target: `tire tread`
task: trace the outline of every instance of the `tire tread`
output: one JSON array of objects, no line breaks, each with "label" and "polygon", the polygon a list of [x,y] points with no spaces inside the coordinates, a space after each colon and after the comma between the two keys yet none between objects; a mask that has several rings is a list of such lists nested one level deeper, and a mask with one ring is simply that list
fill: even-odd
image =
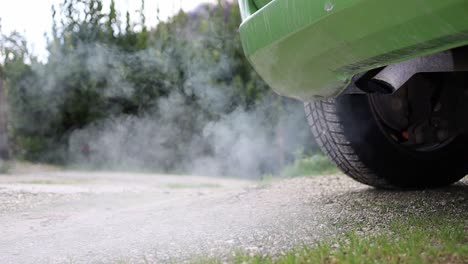
[{"label": "tire tread", "polygon": [[384,179],[380,178],[363,164],[346,137],[342,123],[340,122],[334,98],[324,100],[305,103],[305,110],[307,119],[317,143],[324,153],[337,165],[339,169],[352,178],[362,183],[381,188],[391,189],[396,188]]}]

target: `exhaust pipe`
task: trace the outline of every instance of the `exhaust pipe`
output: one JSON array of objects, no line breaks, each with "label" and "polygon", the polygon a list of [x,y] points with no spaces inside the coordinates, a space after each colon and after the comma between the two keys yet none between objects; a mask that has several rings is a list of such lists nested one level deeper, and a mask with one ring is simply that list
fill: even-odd
[{"label": "exhaust pipe", "polygon": [[394,93],[400,88],[413,76],[418,73],[443,72],[468,71],[468,47],[463,47],[417,58],[387,66],[376,75],[368,81],[366,86],[363,90],[367,92],[390,94]]}]

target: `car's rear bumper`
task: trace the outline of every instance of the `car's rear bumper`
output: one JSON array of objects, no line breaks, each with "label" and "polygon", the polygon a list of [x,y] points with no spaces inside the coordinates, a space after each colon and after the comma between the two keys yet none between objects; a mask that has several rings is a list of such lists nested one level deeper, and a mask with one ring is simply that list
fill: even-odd
[{"label": "car's rear bumper", "polygon": [[335,95],[342,91],[354,75],[368,70],[408,59],[433,53],[468,44],[468,0],[303,0],[274,0],[256,12],[253,0],[239,0],[244,18],[240,31],[245,52],[255,69],[274,90],[280,94],[304,100]]}]

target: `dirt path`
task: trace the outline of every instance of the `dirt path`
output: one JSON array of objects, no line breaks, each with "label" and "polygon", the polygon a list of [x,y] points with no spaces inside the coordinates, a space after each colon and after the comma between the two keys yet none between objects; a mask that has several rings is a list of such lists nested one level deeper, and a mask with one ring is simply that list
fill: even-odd
[{"label": "dirt path", "polygon": [[197,256],[225,256],[237,249],[258,253],[278,254],[295,246],[313,243],[342,233],[357,222],[361,223],[363,232],[373,232],[385,227],[386,221],[406,212],[423,215],[435,212],[461,217],[468,222],[468,186],[466,181],[452,187],[433,191],[403,192],[392,192],[378,191],[356,183],[341,175],[291,179],[260,186],[254,182],[236,180],[195,177],[118,173],[50,172],[12,176],[0,176],[0,263],[104,263],[124,261],[130,263],[160,262],[185,259]]}]

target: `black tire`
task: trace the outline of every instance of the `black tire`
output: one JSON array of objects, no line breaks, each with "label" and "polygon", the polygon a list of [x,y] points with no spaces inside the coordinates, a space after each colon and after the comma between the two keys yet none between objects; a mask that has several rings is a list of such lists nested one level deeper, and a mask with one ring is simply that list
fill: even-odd
[{"label": "black tire", "polygon": [[468,174],[468,139],[467,135],[457,137],[453,141],[441,148],[430,152],[417,152],[402,148],[393,142],[382,133],[372,112],[370,103],[367,95],[353,94],[355,95],[344,95],[331,99],[306,103],[305,108],[307,118],[314,136],[321,149],[345,174],[362,183],[379,188],[390,189],[414,189],[440,187],[451,184],[458,181]]}]

